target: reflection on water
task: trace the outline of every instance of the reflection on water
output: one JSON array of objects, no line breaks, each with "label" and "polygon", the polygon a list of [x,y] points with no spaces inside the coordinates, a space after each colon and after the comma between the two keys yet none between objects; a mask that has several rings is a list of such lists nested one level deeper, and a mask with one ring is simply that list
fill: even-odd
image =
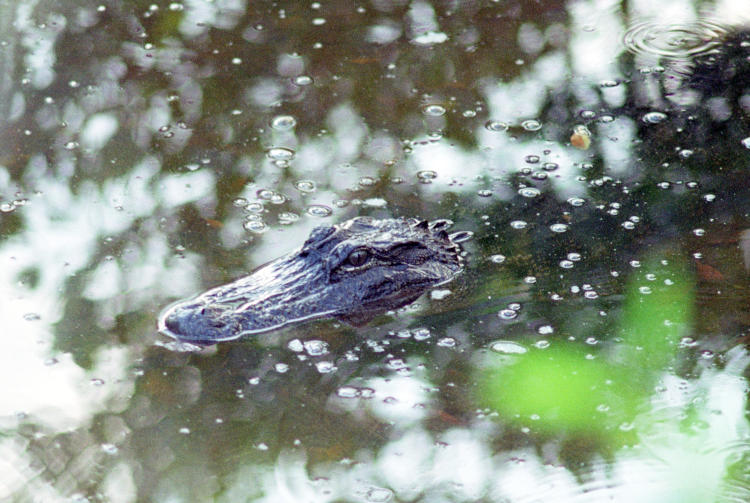
[{"label": "reflection on water", "polygon": [[[11,501],[748,501],[747,310],[748,154],[748,14],[744,2],[453,2],[160,2],[0,1],[0,279],[3,350],[0,401],[0,498]],[[475,233],[461,277],[357,329],[327,319],[209,348],[178,347],[156,334],[156,318],[165,305],[235,278],[295,248],[314,227],[358,216],[450,218],[457,228]]]}]

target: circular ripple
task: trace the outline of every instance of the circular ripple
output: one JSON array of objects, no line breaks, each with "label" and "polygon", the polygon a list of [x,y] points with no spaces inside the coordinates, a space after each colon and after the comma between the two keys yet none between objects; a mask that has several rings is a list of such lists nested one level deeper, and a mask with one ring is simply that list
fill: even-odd
[{"label": "circular ripple", "polygon": [[721,40],[729,31],[727,27],[708,21],[699,21],[694,23],[676,24],[665,24],[653,22],[644,22],[633,25],[624,33],[623,42],[628,50],[636,54],[649,54],[678,59],[691,58],[708,52],[721,44]]}]

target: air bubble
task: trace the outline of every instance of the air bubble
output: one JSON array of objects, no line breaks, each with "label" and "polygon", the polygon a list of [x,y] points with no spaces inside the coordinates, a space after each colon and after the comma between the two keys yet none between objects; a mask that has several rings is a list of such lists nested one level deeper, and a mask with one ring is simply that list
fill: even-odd
[{"label": "air bubble", "polygon": [[305,75],[301,75],[294,78],[293,81],[297,86],[307,86],[312,84],[314,80],[310,77]]},{"label": "air bubble", "polygon": [[422,341],[430,338],[431,336],[431,332],[426,328],[419,328],[412,330],[412,333],[414,340],[418,341]]},{"label": "air bubble", "polygon": [[511,341],[499,340],[495,341],[488,346],[490,350],[496,353],[503,354],[523,354],[527,352],[526,348],[519,344]]},{"label": "air bubble", "polygon": [[446,113],[446,109],[442,105],[436,104],[431,104],[424,107],[422,111],[424,115],[436,117],[444,115]]},{"label": "air bubble", "polygon": [[485,123],[485,127],[488,131],[497,132],[504,132],[508,130],[509,126],[507,123],[498,121],[491,120]]},{"label": "air bubble", "polygon": [[457,342],[455,338],[451,337],[443,337],[437,341],[437,345],[443,347],[447,347],[451,348],[457,346]]},{"label": "air bubble", "polygon": [[567,200],[567,201],[571,206],[578,207],[582,206],[585,204],[585,200],[582,198],[576,197],[572,197]]},{"label": "air bubble", "polygon": [[257,220],[247,220],[243,226],[246,230],[251,232],[260,234],[265,232],[268,230],[268,226],[263,221]]},{"label": "air bubble", "polygon": [[596,113],[594,111],[590,110],[582,110],[579,114],[580,117],[586,120],[591,120],[595,118],[596,117]]},{"label": "air bubble", "polygon": [[114,455],[118,453],[118,448],[115,444],[105,443],[101,445],[101,447],[102,451],[110,455]]},{"label": "air bubble", "polygon": [[253,213],[257,213],[255,214],[261,213],[264,211],[264,207],[263,203],[257,201],[253,201],[246,204],[245,209],[250,212]]},{"label": "air bubble", "polygon": [[291,212],[281,212],[278,216],[279,223],[283,225],[289,225],[299,220],[300,216],[295,213]]},{"label": "air bubble", "polygon": [[278,204],[283,204],[287,199],[285,195],[278,193],[274,192],[272,196],[270,197],[269,201],[273,204],[280,205]]},{"label": "air bubble", "polygon": [[545,324],[547,325],[542,325],[537,328],[537,333],[541,335],[550,335],[554,333],[554,329],[551,325]]},{"label": "air bubble", "polygon": [[308,340],[303,343],[304,351],[310,356],[319,356],[324,355],[329,353],[328,345],[325,341],[312,339],[313,340]]},{"label": "air bubble", "polygon": [[320,361],[315,364],[316,369],[319,373],[324,374],[335,372],[337,368],[333,362],[329,361]]},{"label": "air bubble", "polygon": [[657,124],[662,122],[667,119],[667,114],[660,112],[653,111],[655,112],[650,112],[645,114],[642,119],[644,123],[653,124]]},{"label": "air bubble", "polygon": [[393,498],[393,493],[390,489],[384,488],[375,487],[371,487],[365,494],[365,500],[369,503],[385,503],[391,501]]},{"label": "air bubble", "polygon": [[289,365],[284,363],[279,362],[274,365],[274,369],[279,373],[286,373],[289,369]]},{"label": "air bubble", "polygon": [[437,177],[437,173],[432,170],[424,170],[417,173],[417,177],[420,183],[425,183],[425,184],[429,183]]},{"label": "air bubble", "polygon": [[296,120],[293,116],[287,115],[281,115],[273,118],[271,122],[271,127],[278,131],[288,131],[292,129],[296,126]]},{"label": "air bubble", "polygon": [[403,339],[407,339],[411,337],[412,335],[411,331],[407,329],[403,329],[395,333],[396,337]]},{"label": "air bubble", "polygon": [[310,180],[300,180],[294,183],[295,188],[301,192],[306,193],[310,193],[315,192],[316,188],[315,182]]},{"label": "air bubble", "polygon": [[291,149],[283,147],[275,147],[270,149],[266,153],[267,157],[272,160],[277,161],[288,161],[293,159],[296,153]]},{"label": "air bubble", "polygon": [[489,257],[490,261],[496,264],[501,264],[505,262],[506,258],[504,255],[500,254],[496,254]]},{"label": "air bubble", "polygon": [[539,196],[542,192],[538,189],[533,187],[525,187],[518,190],[518,194],[523,197],[529,198],[533,198]]},{"label": "air bubble", "polygon": [[356,398],[360,395],[359,391],[356,387],[350,386],[343,386],[338,389],[336,393],[338,397],[347,399]]},{"label": "air bubble", "polygon": [[307,207],[306,211],[309,215],[317,217],[326,217],[331,215],[333,211],[330,207],[324,205],[318,204],[314,204]]}]

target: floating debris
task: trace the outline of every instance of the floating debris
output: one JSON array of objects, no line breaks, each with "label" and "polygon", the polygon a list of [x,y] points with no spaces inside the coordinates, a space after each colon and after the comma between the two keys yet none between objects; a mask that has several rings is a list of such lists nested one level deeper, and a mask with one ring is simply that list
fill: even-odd
[{"label": "floating debris", "polygon": [[582,125],[576,125],[570,138],[571,145],[576,148],[583,150],[587,150],[590,146],[591,142],[591,134],[589,130],[586,126]]}]

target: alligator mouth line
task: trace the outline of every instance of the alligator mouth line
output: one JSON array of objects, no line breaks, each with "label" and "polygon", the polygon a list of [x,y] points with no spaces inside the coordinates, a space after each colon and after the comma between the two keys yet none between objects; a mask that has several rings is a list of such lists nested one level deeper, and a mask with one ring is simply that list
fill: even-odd
[{"label": "alligator mouth line", "polygon": [[460,232],[449,235],[446,230],[452,224],[448,220],[438,220],[431,223],[412,219],[377,219],[358,217],[337,225],[316,227],[302,247],[263,266],[252,273],[233,282],[209,290],[195,297],[172,304],[161,315],[158,324],[159,331],[178,340],[198,344],[211,344],[270,331],[289,325],[320,318],[330,317],[360,326],[378,315],[410,303],[430,288],[450,281],[462,268],[461,248],[459,243],[470,237],[470,233]]}]

